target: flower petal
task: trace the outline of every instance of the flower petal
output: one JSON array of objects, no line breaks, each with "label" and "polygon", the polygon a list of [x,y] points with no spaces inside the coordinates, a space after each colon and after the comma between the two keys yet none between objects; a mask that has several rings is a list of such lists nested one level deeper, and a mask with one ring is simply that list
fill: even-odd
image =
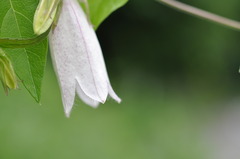
[{"label": "flower petal", "polygon": [[81,88],[86,95],[93,99],[102,103],[104,103],[107,97],[108,93],[108,88],[104,61],[102,56],[102,52],[94,30],[87,20],[87,18],[82,9],[76,0],[64,0],[63,3],[65,3],[65,7],[62,12],[66,9],[69,14],[69,19],[68,25],[71,25],[71,30],[67,34],[72,34],[72,39],[75,44],[75,48],[72,49],[76,52],[75,57],[77,60],[75,64],[76,68],[78,82]]},{"label": "flower petal", "polygon": [[69,83],[66,83],[66,81],[64,83],[64,80],[63,80],[59,83],[61,83],[61,87],[62,99],[64,107],[64,110],[67,117],[69,117],[74,103],[75,95],[75,84],[69,81],[67,81]]},{"label": "flower petal", "polygon": [[80,96],[85,99],[82,94],[84,93],[88,97],[99,102],[104,103],[107,97],[108,93],[108,89],[107,80],[105,74],[104,63],[100,46],[94,31],[87,21],[86,17],[81,8],[76,0],[63,0],[63,4],[61,13],[57,25],[50,35],[50,41],[51,53],[55,66],[55,70],[59,78],[59,82],[61,87],[64,106],[67,112],[71,110],[74,99],[74,93],[76,89],[76,79],[83,93],[79,93]]},{"label": "flower petal", "polygon": [[[62,29],[57,29],[55,34],[51,33],[50,32],[50,37],[51,55],[55,71],[57,75],[61,90],[62,95],[62,99],[66,115],[68,116],[69,115],[72,108],[73,102],[74,104],[75,92],[76,82],[74,79],[75,74],[71,71],[68,71],[72,69],[71,61],[72,57],[68,54],[68,50],[66,49],[64,44],[66,44],[65,41],[59,40],[62,38],[61,34],[58,34],[57,31]],[[61,25],[58,26],[61,27]]]},{"label": "flower petal", "polygon": [[121,103],[121,100],[114,91],[110,83],[109,82],[108,88],[110,97],[114,98],[113,99],[119,103]]},{"label": "flower petal", "polygon": [[[87,18],[84,13],[80,6],[76,4],[78,2],[74,0],[70,2],[74,3],[73,4],[72,6],[73,8],[73,15],[77,15],[78,19],[82,21],[78,21],[79,29],[79,30],[83,32],[84,39],[85,37],[86,46],[88,46],[88,57],[90,61],[93,76],[95,76],[94,80],[96,85],[100,84],[104,85],[103,89],[108,89],[103,91],[106,92],[104,93],[108,92],[111,97],[119,103],[121,102],[121,100],[116,94],[112,88],[111,83],[110,85],[109,79],[106,68],[101,48],[94,30],[87,20]],[[100,103],[104,103],[106,99],[104,95],[105,100]],[[79,83],[81,86],[81,82],[79,79]],[[80,87],[84,90],[83,86]],[[107,84],[107,88],[106,86],[105,84]],[[85,93],[89,95],[87,92]]]},{"label": "flower petal", "polygon": [[80,96],[80,99],[88,105],[94,108],[97,108],[99,104],[100,103],[96,101],[87,96],[82,90],[80,86],[77,84],[77,90],[76,88],[79,98]]},{"label": "flower petal", "polygon": [[[64,58],[64,56],[63,55],[59,56],[59,53],[63,54],[63,53],[68,57],[66,51],[63,51],[62,47],[57,46],[62,43],[61,42],[52,39],[57,39],[57,36],[50,36],[51,42],[52,40],[51,47],[51,51],[52,59],[54,66],[55,71],[57,75],[60,86],[65,113],[68,118],[69,116],[74,103],[75,96],[75,92],[76,82],[73,77],[75,77],[74,76],[71,71],[68,70],[68,68],[71,68],[70,62],[68,58]],[[60,65],[63,63],[65,63],[65,65]]]},{"label": "flower petal", "polygon": [[59,17],[57,25],[54,29],[50,34],[50,39],[51,55],[53,60],[55,71],[59,79],[58,79],[61,87],[62,97],[66,115],[69,116],[71,110],[74,102],[75,92],[76,91],[81,99],[86,103],[96,108],[99,102],[104,103],[109,93],[110,96],[117,101],[120,102],[121,100],[115,93],[112,88],[109,81],[103,57],[101,48],[94,30],[92,26],[89,23],[86,16],[77,1],[78,0],[63,0],[62,8],[61,13]]}]

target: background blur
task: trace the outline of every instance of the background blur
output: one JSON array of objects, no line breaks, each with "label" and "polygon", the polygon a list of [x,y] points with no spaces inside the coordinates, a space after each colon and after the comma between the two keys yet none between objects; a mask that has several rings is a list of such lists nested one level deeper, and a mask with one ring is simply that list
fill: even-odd
[{"label": "background blur", "polygon": [[[102,46],[111,81],[115,90],[123,100],[122,104],[118,105],[111,99],[105,104],[96,109],[90,108],[77,99],[70,120],[64,116],[58,84],[49,58],[43,83],[41,105],[37,104],[22,86],[19,91],[11,91],[7,98],[2,88],[0,92],[1,105],[0,110],[0,159],[133,159],[240,159],[240,76],[238,72],[240,63],[240,37],[239,32],[183,14],[158,3],[153,0],[131,0],[127,5],[110,16],[101,26],[97,32]],[[240,0],[183,0],[189,4],[233,19],[240,20],[239,8]]]}]

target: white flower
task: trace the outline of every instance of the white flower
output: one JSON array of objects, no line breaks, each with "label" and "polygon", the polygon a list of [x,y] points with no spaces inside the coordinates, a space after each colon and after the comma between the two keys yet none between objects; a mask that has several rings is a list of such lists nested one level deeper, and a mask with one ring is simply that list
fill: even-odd
[{"label": "white flower", "polygon": [[61,89],[62,99],[66,115],[69,116],[74,103],[75,95],[76,92],[81,99],[87,104],[93,107],[97,107],[99,103],[104,103],[109,95],[118,102],[121,102],[121,99],[117,96],[113,90],[109,81],[100,45],[97,38],[92,26],[89,23],[85,14],[77,1],[78,0],[63,0],[61,12],[58,20],[57,25],[54,29],[50,34],[50,42],[51,54],[54,65],[55,71],[58,77],[59,82]]}]

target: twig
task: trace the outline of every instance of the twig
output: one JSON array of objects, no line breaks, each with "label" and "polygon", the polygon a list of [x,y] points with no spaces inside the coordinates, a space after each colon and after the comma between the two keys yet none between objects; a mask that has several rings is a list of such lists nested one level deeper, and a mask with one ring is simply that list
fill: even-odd
[{"label": "twig", "polygon": [[157,0],[157,2],[159,2],[173,8],[178,10],[200,18],[204,19],[220,24],[231,28],[236,30],[240,31],[240,22],[223,17],[206,11],[191,6],[174,0]]}]

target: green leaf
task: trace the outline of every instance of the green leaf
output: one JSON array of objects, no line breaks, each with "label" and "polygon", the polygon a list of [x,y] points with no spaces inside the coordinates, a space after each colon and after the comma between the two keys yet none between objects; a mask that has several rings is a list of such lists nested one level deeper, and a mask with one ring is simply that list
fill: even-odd
[{"label": "green leaf", "polygon": [[[14,66],[15,71],[19,78],[26,88],[35,99],[35,100],[39,102],[40,98],[41,89],[41,85],[46,61],[46,57],[48,49],[47,40],[44,41],[35,45],[29,47],[16,49],[4,49],[7,54],[10,58]],[[33,30],[33,17],[37,6],[39,1],[37,0],[0,0],[0,38],[30,38],[35,36]]]},{"label": "green leaf", "polygon": [[125,4],[126,4],[128,0],[88,0],[90,13],[90,18],[92,23],[94,27],[94,29],[97,29],[100,24],[113,12],[124,5]]}]

